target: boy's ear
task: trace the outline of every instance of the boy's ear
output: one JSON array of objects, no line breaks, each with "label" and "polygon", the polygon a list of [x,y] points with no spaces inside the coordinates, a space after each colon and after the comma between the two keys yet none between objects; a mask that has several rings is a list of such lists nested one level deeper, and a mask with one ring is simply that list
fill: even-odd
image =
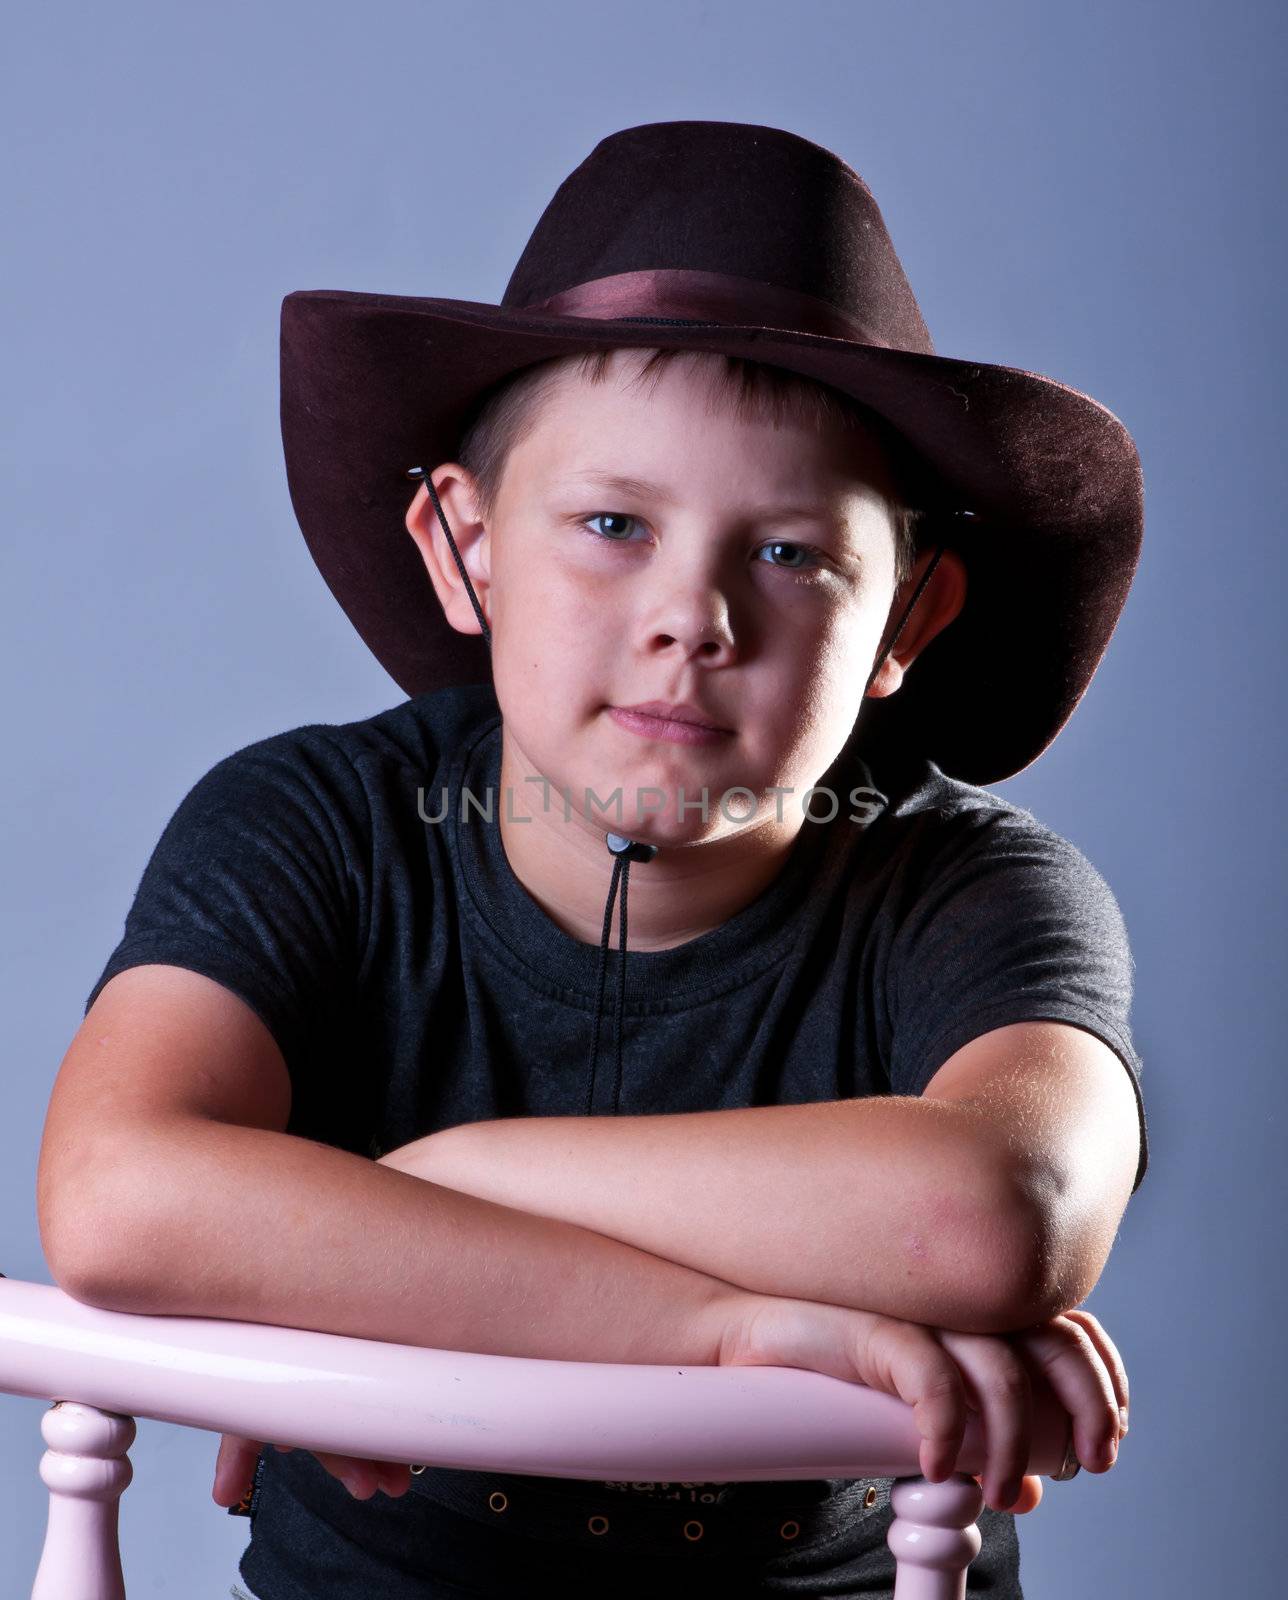
[{"label": "boy's ear", "polygon": [[[452,627],[463,634],[480,634],[479,622],[437,514],[423,482],[418,488],[408,508],[404,524],[416,544],[445,615]],[[429,475],[472,585],[490,628],[491,612],[489,601],[490,555],[486,526],[479,520],[475,488],[471,473],[457,462],[445,462]]]},{"label": "boy's ear", "polygon": [[[965,566],[959,554],[950,547],[945,547],[933,572],[895,643],[868,691],[870,698],[883,698],[895,693],[917,656],[960,613],[966,597],[967,579]],[[882,634],[902,615],[934,554],[933,549],[927,549],[917,559],[910,575],[895,592]]]}]

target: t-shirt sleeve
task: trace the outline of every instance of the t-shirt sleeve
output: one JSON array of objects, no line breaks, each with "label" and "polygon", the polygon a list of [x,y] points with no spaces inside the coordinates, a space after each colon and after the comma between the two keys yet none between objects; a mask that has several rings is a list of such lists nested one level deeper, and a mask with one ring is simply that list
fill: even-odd
[{"label": "t-shirt sleeve", "polygon": [[986,1031],[1023,1021],[1050,1020],[1072,1023],[1101,1038],[1118,1056],[1130,1076],[1137,1104],[1140,1155],[1131,1193],[1139,1187],[1148,1164],[1148,1132],[1140,1082],[1141,1062],[1130,1031],[1134,963],[1120,906],[1104,878],[1077,847],[1024,812],[1001,812],[946,849],[900,924],[892,943],[887,992],[891,1019],[890,1080],[894,1094],[919,1095],[941,1065],[960,1048]]},{"label": "t-shirt sleeve", "polygon": [[253,744],[219,761],[184,795],[152,851],[125,919],[124,932],[85,1001],[86,1013],[110,978],[131,966],[166,963],[201,973],[234,992],[254,1010],[275,1037],[296,1088],[302,1082],[312,1041],[323,1037],[355,983],[361,910],[356,868],[362,851],[361,788],[344,753],[300,729]]}]

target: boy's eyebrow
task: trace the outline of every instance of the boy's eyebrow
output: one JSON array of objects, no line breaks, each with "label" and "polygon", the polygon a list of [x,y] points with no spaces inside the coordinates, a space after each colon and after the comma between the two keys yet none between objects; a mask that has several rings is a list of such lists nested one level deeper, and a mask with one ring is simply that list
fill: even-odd
[{"label": "boy's eyebrow", "polygon": [[[570,475],[565,481],[582,487],[603,489],[629,497],[650,498],[665,505],[675,505],[675,498],[662,486],[634,476],[590,470]],[[760,508],[759,516],[764,520],[795,520],[816,519],[833,523],[843,528],[847,525],[846,519],[838,515],[825,504],[805,505],[785,505]]]},{"label": "boy's eyebrow", "polygon": [[603,488],[629,496],[650,497],[667,504],[675,504],[674,498],[660,486],[646,480],[626,475],[590,470],[570,475],[567,481],[588,487]]}]

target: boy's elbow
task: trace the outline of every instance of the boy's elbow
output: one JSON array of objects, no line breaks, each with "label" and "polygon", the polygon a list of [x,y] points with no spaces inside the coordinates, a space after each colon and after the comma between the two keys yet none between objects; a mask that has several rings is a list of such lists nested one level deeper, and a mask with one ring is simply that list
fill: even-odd
[{"label": "boy's elbow", "polygon": [[125,1287],[123,1280],[108,1271],[65,1271],[51,1265],[51,1274],[55,1283],[69,1298],[89,1307],[102,1310],[136,1312],[145,1309]]},{"label": "boy's elbow", "polygon": [[73,1300],[96,1309],[133,1313],[152,1314],[157,1308],[152,1282],[112,1258],[69,1265],[63,1261],[51,1261],[46,1257],[54,1283]]},{"label": "boy's elbow", "polygon": [[992,1325],[986,1331],[1000,1334],[1039,1325],[1080,1304],[1092,1292],[1104,1263],[1087,1241],[1070,1239],[1061,1232],[1047,1206],[1029,1197],[1010,1196],[999,1212],[998,1238],[1001,1242],[978,1273],[988,1290],[985,1314]]},{"label": "boy's elbow", "polygon": [[146,1311],[150,1305],[148,1264],[156,1265],[156,1253],[143,1246],[120,1204],[79,1195],[58,1205],[41,1203],[38,1222],[43,1254],[54,1284],[75,1300],[98,1309],[125,1311]]}]

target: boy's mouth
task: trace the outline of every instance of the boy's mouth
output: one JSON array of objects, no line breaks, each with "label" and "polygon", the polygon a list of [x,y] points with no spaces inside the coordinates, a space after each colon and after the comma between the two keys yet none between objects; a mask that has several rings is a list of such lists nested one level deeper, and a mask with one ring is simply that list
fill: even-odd
[{"label": "boy's mouth", "polygon": [[609,707],[610,714],[618,725],[644,737],[694,745],[713,744],[731,735],[733,730],[718,725],[713,718],[696,707],[683,703],[670,703],[654,701],[626,707]]}]

